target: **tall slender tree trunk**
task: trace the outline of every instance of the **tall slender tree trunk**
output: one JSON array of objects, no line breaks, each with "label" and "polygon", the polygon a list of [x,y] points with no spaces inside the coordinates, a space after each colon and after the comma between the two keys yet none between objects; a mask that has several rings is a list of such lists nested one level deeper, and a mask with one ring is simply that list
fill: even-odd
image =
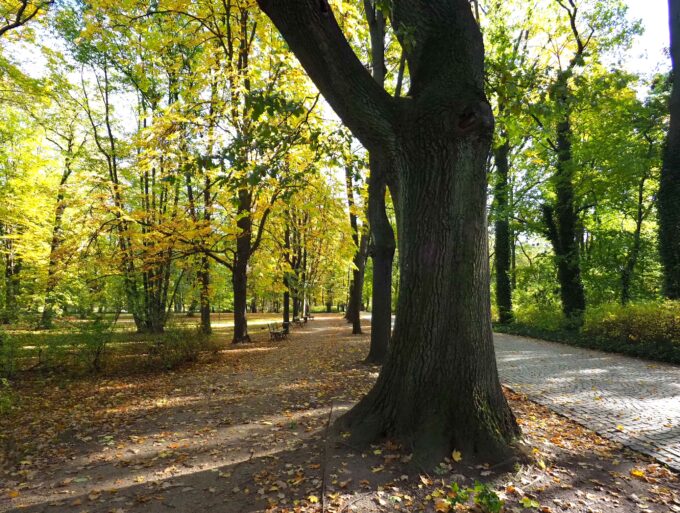
[{"label": "tall slender tree trunk", "polygon": [[202,255],[201,260],[201,268],[199,273],[200,289],[200,305],[201,327],[201,332],[206,335],[212,333],[211,321],[210,296],[210,263],[207,255]]},{"label": "tall slender tree trunk", "polygon": [[234,266],[232,277],[232,281],[234,300],[234,333],[232,341],[234,343],[249,342],[250,340],[247,329],[247,319],[246,315],[247,305],[247,266],[240,262]]},{"label": "tall slender tree trunk", "polygon": [[[16,253],[12,239],[7,241],[5,251],[5,302],[1,320],[1,324],[10,324],[16,321],[18,317],[18,297],[20,290],[20,284],[21,260]],[[5,234],[9,230],[4,230]]]},{"label": "tall slender tree trunk", "polygon": [[[638,185],[637,204],[635,222],[636,223],[633,235],[633,243],[627,255],[625,264],[621,274],[621,304],[625,305],[629,303],[631,299],[631,286],[641,247],[641,236],[642,226],[645,218],[644,197],[644,191],[647,178],[646,173],[641,179]],[[648,157],[651,158],[653,148],[650,141],[650,147]]]},{"label": "tall slender tree trunk", "polygon": [[[575,204],[573,179],[574,175],[574,166],[571,143],[572,132],[569,114],[567,113],[557,126],[557,166],[552,179],[555,187],[556,199],[554,206],[544,205],[543,211],[548,237],[553,247],[556,259],[562,308],[569,327],[576,328],[581,326],[586,306],[585,293],[581,277],[580,253],[578,237],[578,216]],[[563,97],[561,107],[567,109],[567,99]]]},{"label": "tall slender tree trunk", "polygon": [[574,178],[576,164],[573,159],[572,144],[573,133],[571,123],[572,104],[574,99],[569,85],[576,68],[584,63],[584,56],[591,37],[584,38],[579,29],[577,5],[573,1],[568,3],[559,2],[560,7],[568,15],[575,51],[567,66],[559,72],[549,91],[557,112],[556,141],[553,146],[557,159],[556,168],[552,178],[555,195],[554,205],[543,205],[543,211],[547,237],[553,246],[557,267],[562,309],[569,328],[577,329],[581,327],[586,306],[586,298],[581,276],[581,256],[580,251],[583,232],[579,224],[579,217],[575,199]]},{"label": "tall slender tree trunk", "polygon": [[[289,329],[291,320],[290,317],[290,295],[291,288],[290,271],[286,269],[283,276],[283,283],[285,287],[283,298],[283,322],[285,331]],[[290,225],[286,224],[284,235],[284,255],[286,262],[290,265],[292,264],[291,243],[291,232]]]},{"label": "tall slender tree trunk", "polygon": [[[204,334],[212,334],[211,318],[210,285],[211,278],[210,271],[210,258],[204,253],[201,259],[201,272],[199,277],[201,284],[200,302],[201,316],[201,332]],[[203,205],[203,221],[208,228],[212,221],[212,181],[208,175],[204,170]],[[214,118],[211,111],[211,120],[209,141],[213,140],[213,128]],[[211,151],[213,146],[211,141],[210,147]],[[213,85],[213,91],[216,86]]]},{"label": "tall slender tree trunk", "polygon": [[361,319],[360,317],[365,267],[368,245],[368,240],[367,235],[364,230],[360,230],[357,217],[354,211],[355,204],[352,172],[350,168],[346,168],[346,188],[348,197],[348,201],[350,225],[352,230],[352,237],[356,247],[353,259],[352,279],[351,279],[347,310],[345,317],[353,326],[353,334],[361,334]]},{"label": "tall slender tree trunk", "polygon": [[246,313],[247,309],[247,278],[248,265],[251,253],[252,219],[250,215],[252,204],[252,197],[250,191],[241,188],[238,192],[239,202],[237,214],[238,218],[237,222],[238,232],[236,243],[236,250],[232,273],[232,281],[234,301],[234,328],[233,343],[249,342],[250,338],[248,334]]},{"label": "tall slender tree trunk", "polygon": [[680,2],[676,0],[669,0],[670,49],[673,81],[670,103],[670,124],[668,132],[662,166],[658,199],[660,253],[664,271],[664,280],[663,287],[664,295],[669,299],[680,299],[680,77],[678,77],[680,70]]},{"label": "tall slender tree trunk", "polygon": [[58,264],[57,257],[59,249],[61,245],[61,229],[62,219],[65,208],[63,201],[63,194],[60,193],[57,199],[58,203],[55,211],[55,215],[48,265],[48,273],[45,291],[45,299],[43,311],[38,326],[41,329],[48,329],[52,327],[54,315],[55,300],[54,293],[57,283],[57,272]]},{"label": "tall slender tree trunk", "polygon": [[[58,252],[62,243],[62,222],[63,216],[66,206],[65,202],[66,186],[68,179],[72,173],[72,169],[71,165],[72,159],[71,155],[65,157],[65,164],[57,194],[49,256],[48,265],[48,274],[45,292],[45,302],[44,307],[38,327],[44,329],[51,328],[54,315],[55,298],[53,294],[57,284],[58,258]],[[72,155],[73,149],[73,142],[71,138],[68,142],[67,151]]]},{"label": "tall slender tree trunk", "polygon": [[394,233],[386,213],[385,198],[387,188],[383,179],[384,173],[379,169],[376,154],[372,153],[370,157],[371,176],[369,178],[368,202],[368,214],[372,237],[370,253],[373,263],[371,337],[369,351],[366,359],[367,363],[383,363],[386,357],[392,330],[392,272],[394,255],[396,247]]},{"label": "tall slender tree trunk", "polygon": [[494,158],[496,166],[496,179],[494,187],[495,244],[494,256],[496,272],[496,304],[499,316],[499,320],[503,325],[513,321],[511,274],[510,210],[508,189],[509,161],[510,144],[506,134],[502,143],[494,149]]},{"label": "tall slender tree trunk", "polygon": [[[369,352],[366,359],[367,363],[383,363],[388,349],[392,326],[392,292],[391,288],[393,259],[396,245],[393,230],[386,213],[385,197],[389,170],[385,156],[372,151],[369,156],[370,173],[368,191],[368,220],[371,231],[371,245],[369,253],[373,263],[371,334]],[[386,72],[385,61],[385,43],[386,21],[379,5],[369,0],[363,0],[371,38],[371,53],[372,75],[374,79],[380,86],[384,86]],[[398,80],[400,84],[403,77],[404,65],[402,57]],[[401,86],[398,86],[398,97]]]},{"label": "tall slender tree trunk", "polygon": [[352,324],[352,334],[362,334],[361,323],[361,312],[364,282],[366,259],[368,248],[368,234],[362,233],[360,237],[359,244],[353,260],[354,268],[352,272],[352,282],[348,307],[348,319]]},{"label": "tall slender tree trunk", "polygon": [[[286,289],[283,295],[283,323],[287,328],[290,324],[290,292]],[[284,283],[287,287],[287,283],[288,279],[284,278]]]}]

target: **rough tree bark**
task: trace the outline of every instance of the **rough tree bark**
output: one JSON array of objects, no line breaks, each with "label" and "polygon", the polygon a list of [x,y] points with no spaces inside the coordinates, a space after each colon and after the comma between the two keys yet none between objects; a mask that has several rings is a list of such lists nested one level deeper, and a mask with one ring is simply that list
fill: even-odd
[{"label": "rough tree bark", "polygon": [[495,249],[494,256],[496,271],[496,302],[500,322],[504,324],[513,322],[511,274],[511,260],[510,211],[508,187],[510,145],[506,134],[504,135],[502,143],[494,149],[494,159],[496,166],[496,179],[494,187],[495,241]]},{"label": "rough tree bark", "polygon": [[332,107],[369,151],[385,151],[393,165],[398,180],[399,262],[401,273],[397,318],[390,349],[374,389],[338,422],[341,428],[349,429],[357,443],[388,435],[402,440],[422,465],[432,465],[457,448],[470,460],[498,461],[507,459],[519,430],[500,388],[491,333],[486,210],[486,162],[493,130],[493,115],[484,93],[484,55],[482,37],[467,0],[392,0],[393,23],[396,34],[408,34],[407,57],[412,84],[408,97],[395,99],[376,83],[351,50],[326,0],[258,0]]},{"label": "rough tree bark", "polygon": [[670,51],[672,63],[673,80],[670,104],[670,122],[665,149],[658,196],[659,232],[660,252],[664,270],[664,295],[670,299],[680,299],[680,78],[678,78],[680,58],[680,0],[669,0]]}]

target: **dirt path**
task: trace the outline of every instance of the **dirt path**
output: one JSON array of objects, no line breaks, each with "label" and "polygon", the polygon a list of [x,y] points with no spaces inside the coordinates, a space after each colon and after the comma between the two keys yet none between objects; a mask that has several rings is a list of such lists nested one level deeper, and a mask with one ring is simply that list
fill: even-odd
[{"label": "dirt path", "polygon": [[329,416],[336,418],[371,386],[379,370],[360,364],[367,350],[367,337],[353,337],[342,318],[319,316],[304,327],[295,329],[288,341],[272,343],[260,332],[252,345],[228,349],[196,365],[172,373],[70,382],[25,382],[18,390],[19,409],[0,421],[0,429],[10,437],[4,454],[10,469],[0,476],[0,511],[63,512],[243,512],[328,511],[432,511],[441,501],[443,483],[483,480],[496,487],[511,509],[524,499],[539,500],[543,511],[661,511],[680,511],[676,475],[641,458],[513,394],[513,407],[518,414],[535,464],[518,466],[512,474],[499,474],[490,469],[469,467],[465,462],[443,462],[434,475],[428,475],[392,440],[360,451],[350,447],[340,438],[325,440]]}]

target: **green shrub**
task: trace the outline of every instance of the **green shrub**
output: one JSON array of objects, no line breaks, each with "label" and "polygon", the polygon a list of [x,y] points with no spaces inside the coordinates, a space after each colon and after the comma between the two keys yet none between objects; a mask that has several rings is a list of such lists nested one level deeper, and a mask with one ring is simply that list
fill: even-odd
[{"label": "green shrub", "polygon": [[539,330],[556,331],[564,328],[565,321],[561,311],[557,308],[549,308],[534,304],[530,304],[523,308],[519,308],[515,313],[515,321],[519,324],[531,326]]},{"label": "green shrub", "polygon": [[103,370],[107,353],[107,347],[113,337],[113,329],[118,316],[111,320],[105,320],[102,318],[98,318],[91,322],[79,325],[78,334],[80,336],[73,337],[71,344],[76,358],[89,370],[97,373]]},{"label": "green shrub", "polygon": [[638,356],[644,356],[680,364],[680,302],[667,301],[665,302],[648,302],[624,306],[612,304],[602,305],[587,312],[583,332],[583,336],[593,339],[598,348],[622,352]]},{"label": "green shrub", "polygon": [[9,337],[7,333],[3,330],[0,330],[0,379],[10,377],[17,371],[17,347],[16,340]]},{"label": "green shrub", "polygon": [[9,380],[5,378],[0,378],[0,415],[4,415],[8,413],[12,406],[13,402],[13,392]]},{"label": "green shrub", "polygon": [[215,351],[216,347],[211,343],[211,338],[200,330],[200,327],[188,328],[171,327],[162,334],[156,336],[149,342],[148,353],[150,364],[154,367],[161,367],[167,369],[173,369],[183,364],[197,361],[201,352],[206,351]]},{"label": "green shrub", "polygon": [[586,313],[583,327],[580,332],[566,329],[559,310],[542,310],[532,307],[521,309],[516,312],[516,322],[510,325],[496,325],[495,329],[502,332],[539,338],[574,345],[663,361],[671,363],[680,363],[680,301],[636,303],[624,306],[617,304],[607,304],[589,308]]},{"label": "green shrub", "polygon": [[468,510],[467,506],[471,497],[478,508],[484,513],[500,513],[503,507],[504,502],[499,496],[488,484],[475,481],[474,487],[461,487],[455,482],[451,483],[450,490],[442,501],[450,507],[455,509],[462,505],[466,511]]}]

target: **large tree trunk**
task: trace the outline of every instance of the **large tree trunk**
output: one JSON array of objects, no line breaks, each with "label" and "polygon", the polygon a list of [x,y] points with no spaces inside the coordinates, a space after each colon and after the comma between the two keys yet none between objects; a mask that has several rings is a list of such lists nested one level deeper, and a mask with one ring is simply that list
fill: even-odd
[{"label": "large tree trunk", "polygon": [[660,252],[664,270],[664,295],[670,299],[680,299],[680,80],[678,76],[680,59],[680,2],[676,0],[669,0],[669,14],[673,81],[670,104],[670,123],[663,161],[658,199]]},{"label": "large tree trunk", "polygon": [[494,256],[496,272],[496,304],[498,311],[500,323],[505,324],[512,322],[513,318],[512,306],[511,263],[510,216],[510,210],[508,188],[509,164],[509,155],[510,147],[507,135],[501,144],[494,149],[494,158],[496,166],[496,179],[494,189],[495,242],[495,249]]},{"label": "large tree trunk", "polygon": [[468,135],[446,139],[426,124],[418,126],[403,141],[399,169],[401,223],[399,241],[401,280],[397,317],[388,359],[374,389],[343,419],[356,437],[369,440],[380,435],[395,435],[409,442],[420,459],[430,464],[437,461],[454,449],[485,459],[505,454],[509,441],[517,432],[514,419],[503,397],[497,375],[491,332],[485,213],[485,159],[490,133],[489,125]]},{"label": "large tree trunk", "polygon": [[394,254],[396,248],[394,232],[386,213],[385,202],[386,186],[382,178],[384,171],[379,169],[380,165],[375,154],[371,154],[370,159],[371,175],[369,179],[369,197],[368,214],[372,237],[372,243],[369,253],[372,258],[373,265],[371,335],[369,352],[366,359],[367,363],[383,363],[387,354],[392,328],[392,270]]},{"label": "large tree trunk", "polygon": [[557,165],[553,179],[556,195],[556,201],[554,206],[544,206],[544,219],[547,229],[547,234],[555,253],[563,312],[570,327],[578,328],[582,324],[586,303],[584,289],[581,278],[579,244],[577,238],[578,213],[575,206],[573,178],[574,170],[574,165],[571,147],[572,131],[568,113],[557,127]]},{"label": "large tree trunk", "polygon": [[394,165],[399,191],[398,211],[400,287],[395,328],[387,358],[375,386],[361,402],[339,420],[339,427],[349,429],[356,441],[371,441],[384,435],[401,439],[422,465],[432,465],[458,448],[467,460],[501,461],[507,458],[519,429],[504,397],[498,379],[491,330],[486,211],[486,161],[493,130],[493,116],[485,97],[482,37],[467,0],[392,0],[394,33],[408,36],[407,52],[411,89],[407,98],[394,100],[374,81],[351,50],[325,0],[257,0],[283,34],[295,54],[336,112],[370,151],[385,151]]}]

